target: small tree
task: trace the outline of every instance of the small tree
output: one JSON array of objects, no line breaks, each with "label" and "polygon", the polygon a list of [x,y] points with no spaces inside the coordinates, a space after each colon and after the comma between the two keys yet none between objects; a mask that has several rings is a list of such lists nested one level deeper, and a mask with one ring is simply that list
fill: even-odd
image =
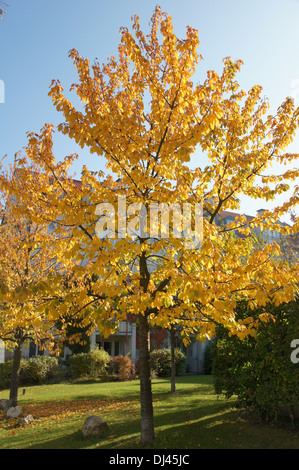
[{"label": "small tree", "polygon": [[[256,338],[249,337],[242,341],[237,337],[229,337],[227,330],[221,327],[217,328],[216,340],[213,345],[213,373],[216,377],[215,384],[216,393],[223,393],[228,397],[236,395],[243,406],[256,410],[264,417],[276,419],[279,408],[288,406],[291,418],[293,406],[298,406],[298,395],[299,371],[297,364],[293,364],[291,360],[291,343],[294,337],[299,338],[299,304],[298,300],[280,306],[268,305],[264,308],[260,308],[251,313],[261,324]],[[238,305],[237,311],[240,318],[246,318],[248,305],[244,302]],[[265,310],[271,313],[272,317],[267,323],[258,319],[263,315]]]},{"label": "small tree", "polygon": [[[39,345],[40,349],[47,348],[54,352],[63,338],[63,327],[58,331],[56,322],[60,313],[53,308],[49,309],[48,301],[58,297],[61,287],[58,282],[59,273],[67,274],[66,267],[57,262],[55,247],[55,235],[49,231],[48,227],[38,225],[29,220],[26,216],[18,211],[17,203],[2,193],[0,236],[0,338],[6,347],[14,349],[14,353],[10,389],[10,398],[12,406],[17,406],[18,388],[18,375],[23,345],[27,344],[32,341]],[[22,187],[22,182],[18,180],[18,186]]]}]

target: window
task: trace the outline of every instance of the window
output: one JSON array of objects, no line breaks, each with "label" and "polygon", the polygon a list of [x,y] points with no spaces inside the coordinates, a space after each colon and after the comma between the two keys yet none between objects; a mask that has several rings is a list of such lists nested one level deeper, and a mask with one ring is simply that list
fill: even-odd
[{"label": "window", "polygon": [[36,354],[36,344],[34,342],[30,342],[29,349],[29,358],[34,357]]},{"label": "window", "polygon": [[110,342],[106,342],[105,340],[103,347],[104,345],[104,349],[111,357],[111,353],[112,347],[111,349],[112,343]]}]

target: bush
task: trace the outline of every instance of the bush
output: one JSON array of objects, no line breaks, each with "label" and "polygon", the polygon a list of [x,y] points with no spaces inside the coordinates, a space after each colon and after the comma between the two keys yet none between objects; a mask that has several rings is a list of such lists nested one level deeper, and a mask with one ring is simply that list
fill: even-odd
[{"label": "bush", "polygon": [[13,361],[11,360],[3,363],[0,363],[0,389],[2,389],[2,390],[10,387],[10,383],[11,377],[12,367]]},{"label": "bush", "polygon": [[20,383],[24,385],[36,384],[40,384],[48,382],[53,379],[58,368],[58,358],[49,356],[39,356],[28,359],[22,359],[20,367]]},{"label": "bush", "polygon": [[135,367],[131,359],[127,356],[116,356],[111,359],[110,364],[112,371],[119,376],[119,380],[127,380],[133,377],[135,373]]},{"label": "bush", "polygon": [[73,378],[77,378],[84,375],[89,375],[91,367],[90,366],[90,358],[89,353],[78,353],[72,355],[68,357],[68,362],[70,366],[71,371],[71,375]]},{"label": "bush", "polygon": [[[299,337],[299,301],[275,307],[271,305],[266,308],[275,317],[275,321],[261,322],[256,338],[250,337],[241,340],[236,337],[229,337],[227,331],[223,328],[217,328],[217,340],[214,345],[215,355],[213,363],[213,373],[216,377],[215,388],[217,393],[223,393],[228,397],[236,395],[243,406],[257,410],[262,417],[269,419],[276,418],[282,408],[287,406],[290,410],[298,405],[298,397],[299,369],[297,364],[293,364],[290,358],[291,350],[290,345],[292,340]],[[245,303],[238,307],[238,318],[244,318],[247,312]],[[258,318],[262,310],[257,310],[250,315]]]},{"label": "bush", "polygon": [[98,376],[107,374],[107,370],[111,359],[110,355],[105,350],[101,348],[102,349],[95,349],[89,352],[88,354],[91,360],[91,375]]},{"label": "bush", "polygon": [[[153,350],[150,355],[150,362],[152,371],[159,377],[171,377],[171,350],[166,348],[163,349]],[[185,371],[186,363],[186,357],[184,353],[179,349],[175,349],[175,357],[176,371],[176,375],[183,375]]]},{"label": "bush", "polygon": [[80,353],[69,356],[68,360],[71,366],[71,373],[73,378],[77,378],[83,376],[89,376],[96,377],[107,374],[107,368],[111,359],[109,354],[103,349],[95,349],[87,353]]}]

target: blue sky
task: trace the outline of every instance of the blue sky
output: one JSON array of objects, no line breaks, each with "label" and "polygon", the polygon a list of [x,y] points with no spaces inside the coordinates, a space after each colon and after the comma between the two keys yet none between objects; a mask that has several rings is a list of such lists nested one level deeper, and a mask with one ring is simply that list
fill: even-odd
[{"label": "blue sky", "polygon": [[[59,79],[66,90],[77,80],[76,72],[68,55],[69,49],[76,48],[82,56],[88,57],[92,63],[96,57],[100,62],[105,62],[108,56],[116,54],[120,37],[119,30],[121,26],[131,27],[131,16],[138,13],[143,30],[147,30],[149,20],[158,1],[146,0],[117,0],[106,2],[99,0],[6,0],[10,5],[4,20],[0,25],[0,79],[5,86],[5,102],[0,98],[0,157],[7,155],[7,162],[12,162],[15,153],[26,145],[26,132],[31,131],[39,132],[44,123],[58,124],[63,118],[54,108],[48,95],[51,79]],[[208,69],[222,70],[222,58],[230,56],[234,59],[242,59],[244,64],[238,78],[241,87],[246,91],[255,84],[263,86],[264,93],[269,99],[272,113],[287,96],[293,96],[299,106],[299,0],[253,0],[249,1],[227,0],[183,0],[159,0],[161,8],[172,16],[175,34],[184,39],[187,24],[199,30],[200,51],[204,59],[200,64],[196,77],[202,81]],[[55,141],[55,153],[58,160],[75,151],[81,156],[75,169],[78,176],[83,163],[93,170],[104,169],[104,161],[77,147],[74,142],[56,132]],[[265,203],[243,199],[241,210],[251,215]],[[299,132],[289,150],[293,152],[299,152]]]}]

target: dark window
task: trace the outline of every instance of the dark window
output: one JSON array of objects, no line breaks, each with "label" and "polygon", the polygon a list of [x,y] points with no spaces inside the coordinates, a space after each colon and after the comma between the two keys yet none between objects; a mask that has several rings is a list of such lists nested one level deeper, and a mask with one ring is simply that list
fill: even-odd
[{"label": "dark window", "polygon": [[107,353],[108,352],[109,355],[111,355],[111,342],[104,342],[104,349]]},{"label": "dark window", "polygon": [[29,356],[30,358],[35,356],[36,352],[36,346],[34,342],[30,342],[29,349]]}]

